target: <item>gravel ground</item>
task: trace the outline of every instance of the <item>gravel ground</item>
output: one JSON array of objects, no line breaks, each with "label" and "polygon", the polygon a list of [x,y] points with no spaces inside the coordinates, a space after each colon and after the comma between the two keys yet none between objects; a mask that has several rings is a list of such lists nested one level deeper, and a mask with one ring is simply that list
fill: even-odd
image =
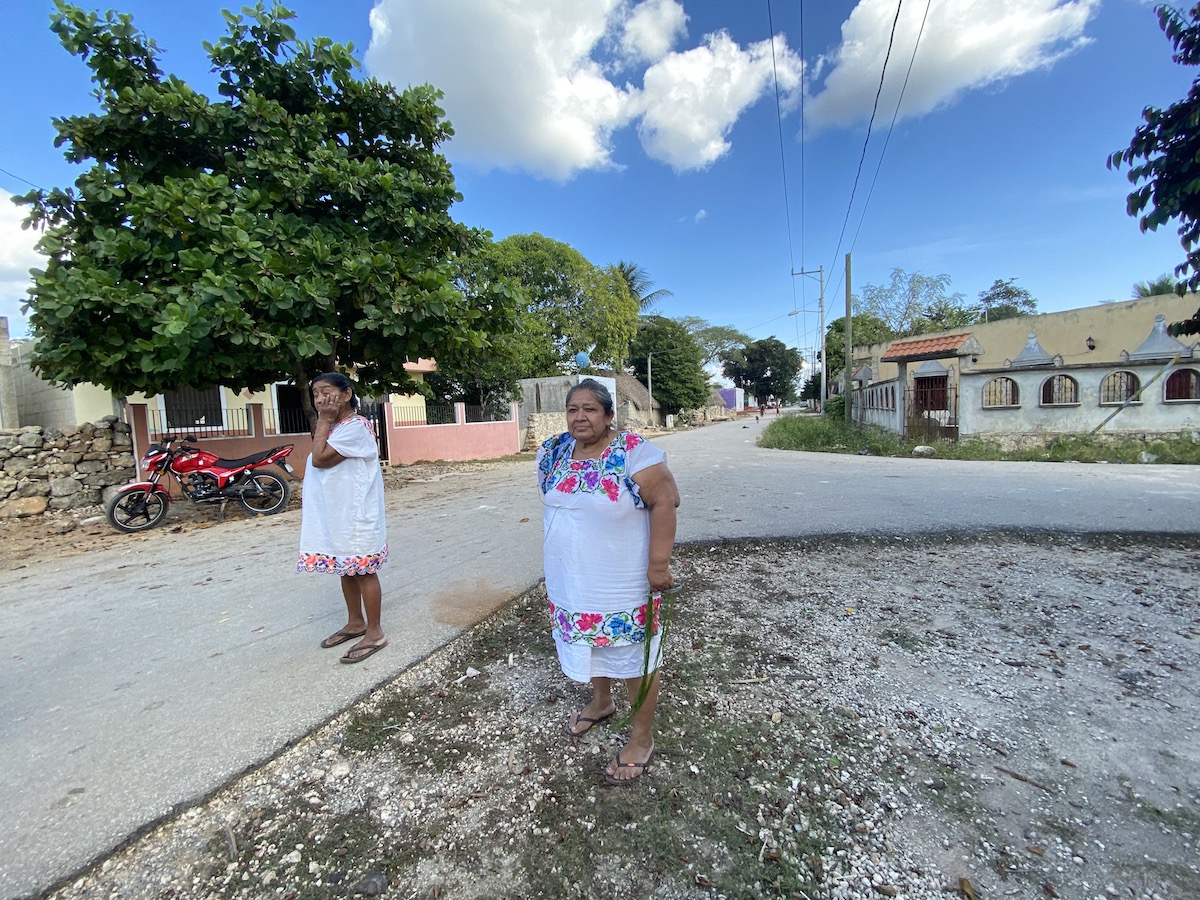
[{"label": "gravel ground", "polygon": [[572,743],[561,724],[585,698],[557,669],[544,615],[545,594],[536,588],[261,767],[171,820],[157,825],[51,896],[57,900],[92,898],[318,898],[384,894],[404,898],[603,897],[1195,898],[1200,895],[1200,752],[1197,748],[1200,540],[1003,535],[963,538],[939,536],[680,547],[675,568],[686,580],[671,617],[655,766],[631,788],[605,788],[602,767],[622,741],[615,719]]}]

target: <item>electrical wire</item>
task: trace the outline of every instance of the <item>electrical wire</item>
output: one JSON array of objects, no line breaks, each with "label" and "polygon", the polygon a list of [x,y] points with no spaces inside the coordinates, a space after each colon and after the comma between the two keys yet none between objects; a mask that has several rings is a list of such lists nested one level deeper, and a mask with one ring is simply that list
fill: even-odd
[{"label": "electrical wire", "polygon": [[918,31],[909,63],[896,105],[876,167],[875,174],[863,205],[858,225],[850,246],[852,251],[857,241],[875,185],[877,181],[882,165],[898,116],[900,107],[911,75],[917,52],[927,20],[932,0],[927,0],[925,11]]},{"label": "electrical wire", "polygon": [[[785,209],[785,215],[789,260],[789,271],[795,272],[793,234],[792,234],[784,136],[782,121],[782,114],[775,45],[775,34],[771,4],[771,0],[766,0],[774,86],[775,104],[781,163],[782,191]],[[796,309],[796,291],[793,277],[792,280],[793,309]]]},{"label": "electrical wire", "polygon": [[833,262],[830,267],[831,272],[837,271],[836,266],[836,261],[841,248],[846,230],[852,210],[855,197],[873,127],[874,122],[885,81],[888,64],[894,43],[897,25],[902,7],[903,0],[898,0],[896,12],[892,25],[887,49],[874,102],[872,111],[868,124],[850,198],[838,242],[833,255]]},{"label": "electrical wire", "polygon": [[13,173],[4,168],[0,167],[0,173],[1,173],[31,186],[39,190],[42,190],[41,186],[32,182]]}]

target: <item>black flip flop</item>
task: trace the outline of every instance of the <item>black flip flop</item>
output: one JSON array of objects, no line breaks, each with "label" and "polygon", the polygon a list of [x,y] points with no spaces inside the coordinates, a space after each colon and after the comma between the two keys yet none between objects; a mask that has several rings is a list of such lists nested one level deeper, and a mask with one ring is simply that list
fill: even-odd
[{"label": "black flip flop", "polygon": [[[353,648],[340,658],[340,662],[348,664],[353,664],[361,662],[388,645],[386,640],[378,644],[364,644]],[[366,651],[356,656],[349,656],[353,652]]]},{"label": "black flip flop", "polygon": [[351,640],[364,636],[366,632],[365,630],[360,632],[354,632],[340,631],[326,638],[320,643],[320,647],[324,649],[330,649]]},{"label": "black flip flop", "polygon": [[632,785],[642,777],[648,771],[655,754],[655,748],[652,747],[651,751],[644,762],[638,763],[621,761],[619,749],[614,758],[618,768],[636,768],[641,770],[635,777],[627,779],[619,779],[605,772],[605,783],[610,786],[627,787]]},{"label": "black flip flop", "polygon": [[563,729],[566,735],[573,738],[579,738],[583,736],[595,726],[604,722],[613,717],[616,711],[614,707],[614,710],[606,715],[596,718],[587,717],[577,713],[575,716],[575,724],[587,723],[587,727],[583,731],[577,732],[572,730],[570,717],[563,725]]}]

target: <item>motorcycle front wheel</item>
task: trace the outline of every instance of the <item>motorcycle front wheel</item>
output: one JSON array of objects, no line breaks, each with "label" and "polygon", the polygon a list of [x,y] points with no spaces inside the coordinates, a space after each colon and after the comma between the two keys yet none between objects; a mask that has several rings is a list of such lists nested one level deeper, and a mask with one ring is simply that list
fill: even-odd
[{"label": "motorcycle front wheel", "polygon": [[291,487],[286,481],[273,473],[263,471],[252,476],[246,488],[237,495],[240,503],[249,513],[257,515],[267,515],[277,513],[285,510],[291,498]]},{"label": "motorcycle front wheel", "polygon": [[169,501],[163,492],[142,489],[114,494],[105,504],[105,515],[111,526],[121,532],[134,533],[150,529],[162,521],[168,511]]}]

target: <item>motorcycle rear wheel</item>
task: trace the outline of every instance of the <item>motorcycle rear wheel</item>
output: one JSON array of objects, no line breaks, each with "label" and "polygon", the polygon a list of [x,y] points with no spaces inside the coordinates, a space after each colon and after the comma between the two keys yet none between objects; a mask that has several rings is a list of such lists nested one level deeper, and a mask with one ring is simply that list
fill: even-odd
[{"label": "motorcycle rear wheel", "polygon": [[252,476],[248,486],[238,494],[238,499],[243,508],[255,515],[269,515],[285,510],[291,498],[291,485],[275,474],[263,471]]},{"label": "motorcycle rear wheel", "polygon": [[163,492],[140,489],[115,494],[105,503],[105,515],[110,525],[119,531],[127,533],[135,533],[147,530],[160,523],[166,515],[169,505],[169,500]]}]

